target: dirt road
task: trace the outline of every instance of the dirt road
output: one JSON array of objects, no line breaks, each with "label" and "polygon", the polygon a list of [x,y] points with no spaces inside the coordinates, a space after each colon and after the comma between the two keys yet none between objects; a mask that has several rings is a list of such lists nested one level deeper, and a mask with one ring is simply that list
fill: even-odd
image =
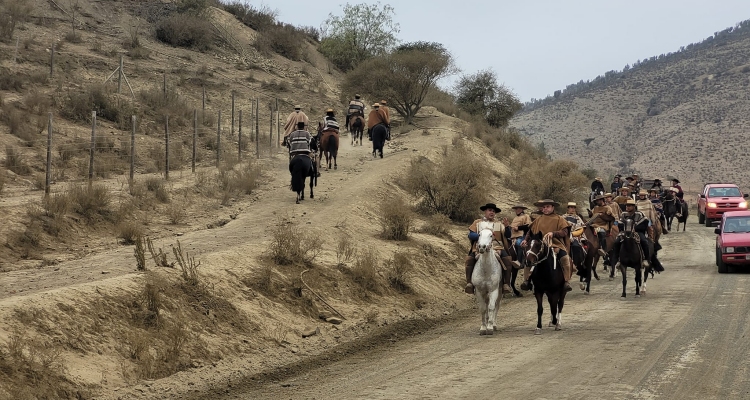
[{"label": "dirt road", "polygon": [[627,300],[620,300],[621,280],[593,283],[591,296],[584,296],[576,289],[567,299],[562,319],[564,331],[558,332],[546,327],[541,336],[534,336],[535,302],[529,297],[508,300],[501,307],[499,316],[501,331],[495,337],[478,336],[479,318],[475,311],[405,340],[361,351],[330,364],[321,364],[303,373],[270,382],[260,383],[257,377],[232,388],[217,388],[216,393],[204,394],[197,397],[230,398],[364,398],[373,399],[416,398],[607,398],[747,398],[750,394],[749,365],[748,359],[750,324],[746,305],[750,299],[748,274],[719,275],[713,263],[713,232],[692,222],[687,233],[674,233],[665,237],[662,258],[667,272],[649,281],[647,295],[636,300],[632,280]]}]

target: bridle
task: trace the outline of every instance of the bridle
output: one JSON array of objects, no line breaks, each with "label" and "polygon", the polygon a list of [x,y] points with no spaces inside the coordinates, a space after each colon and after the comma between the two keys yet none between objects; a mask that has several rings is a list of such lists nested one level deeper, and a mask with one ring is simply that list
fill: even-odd
[{"label": "bridle", "polygon": [[[537,260],[529,266],[533,267],[537,265],[549,258],[550,251],[551,247],[547,245],[541,240],[542,245],[538,252],[533,252],[534,243],[538,241],[534,238],[529,245],[529,250],[527,250],[526,255],[533,255]],[[545,252],[544,257],[540,258],[539,259],[539,255],[543,252]],[[546,247],[546,252],[544,251]]]},{"label": "bridle", "polygon": [[[486,230],[490,231],[493,238],[491,242],[491,244],[495,242],[494,241],[497,239],[494,239],[494,232],[493,228],[487,227],[486,227],[482,229],[479,229],[477,233],[481,235],[481,231],[482,232]],[[484,251],[480,251],[481,254]],[[479,250],[479,247],[476,249]]]}]

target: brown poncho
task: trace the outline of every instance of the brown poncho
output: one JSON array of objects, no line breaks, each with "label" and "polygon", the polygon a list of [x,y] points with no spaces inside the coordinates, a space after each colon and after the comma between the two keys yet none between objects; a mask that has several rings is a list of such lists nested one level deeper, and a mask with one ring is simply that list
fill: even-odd
[{"label": "brown poncho", "polygon": [[530,240],[531,235],[539,233],[543,235],[552,232],[553,236],[551,246],[555,248],[563,249],[567,252],[569,248],[569,229],[570,224],[562,217],[556,214],[551,214],[549,215],[541,215],[532,222],[529,233],[526,237],[526,241]]},{"label": "brown poncho", "polygon": [[374,109],[370,111],[368,116],[367,125],[368,129],[372,128],[376,125],[382,123],[387,125],[391,124],[386,114],[382,110],[378,109]]},{"label": "brown poncho", "polygon": [[305,126],[304,130],[308,129],[309,122],[308,118],[304,112],[300,111],[293,111],[288,117],[284,126],[285,135],[289,135],[293,131],[297,130],[297,126],[298,122],[304,122]]}]

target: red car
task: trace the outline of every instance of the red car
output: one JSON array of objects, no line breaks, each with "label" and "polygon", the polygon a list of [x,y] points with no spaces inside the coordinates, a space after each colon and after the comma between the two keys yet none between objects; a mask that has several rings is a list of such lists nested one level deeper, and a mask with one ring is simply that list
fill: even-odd
[{"label": "red car", "polygon": [[743,194],[737,185],[726,183],[710,183],[705,185],[702,192],[697,199],[699,223],[704,224],[708,227],[712,226],[712,223],[720,219],[724,213],[732,211],[743,211],[748,209],[747,194]]},{"label": "red car", "polygon": [[750,211],[733,211],[723,213],[719,227],[713,231],[717,234],[716,241],[716,262],[719,273],[727,273],[730,266],[750,266]]}]

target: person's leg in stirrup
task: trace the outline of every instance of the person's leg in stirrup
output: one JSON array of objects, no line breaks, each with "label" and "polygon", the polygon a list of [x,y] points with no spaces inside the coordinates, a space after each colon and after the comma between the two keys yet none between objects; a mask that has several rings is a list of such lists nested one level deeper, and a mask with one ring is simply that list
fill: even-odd
[{"label": "person's leg in stirrup", "polygon": [[474,287],[471,281],[472,276],[475,264],[476,264],[476,259],[473,252],[466,257],[465,263],[465,267],[466,279],[467,283],[465,287],[465,292],[469,294],[474,294]]}]

